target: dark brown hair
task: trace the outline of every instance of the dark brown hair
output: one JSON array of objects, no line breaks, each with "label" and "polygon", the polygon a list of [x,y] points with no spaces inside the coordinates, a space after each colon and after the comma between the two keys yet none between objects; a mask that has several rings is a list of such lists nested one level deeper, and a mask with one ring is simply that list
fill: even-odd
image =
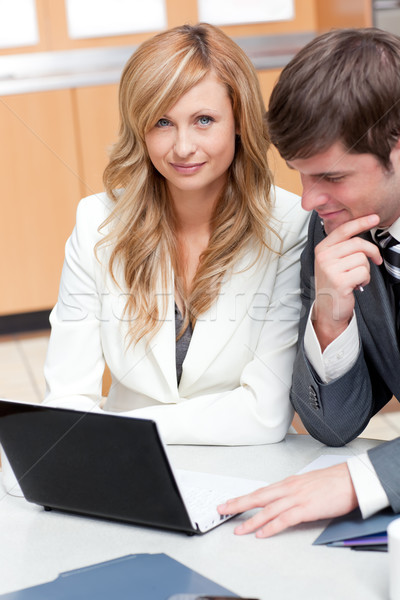
[{"label": "dark brown hair", "polygon": [[282,72],[270,98],[268,117],[271,139],[284,159],[308,158],[327,149],[337,141],[341,141],[347,149],[354,153],[372,153],[387,170],[391,168],[390,153],[400,134],[400,37],[374,28],[348,30],[335,30],[317,37],[299,51]]}]

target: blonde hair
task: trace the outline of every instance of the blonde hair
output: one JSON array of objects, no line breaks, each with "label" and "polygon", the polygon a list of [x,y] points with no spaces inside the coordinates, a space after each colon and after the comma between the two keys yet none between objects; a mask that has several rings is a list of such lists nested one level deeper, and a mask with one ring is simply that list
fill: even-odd
[{"label": "blonde hair", "polygon": [[[265,110],[256,72],[250,60],[237,44],[217,28],[208,24],[186,25],[160,33],[142,44],[128,61],[123,72],[119,88],[120,125],[119,138],[113,149],[104,176],[105,189],[116,206],[102,226],[110,225],[110,231],[100,243],[112,247],[108,268],[115,281],[115,266],[121,265],[129,292],[125,310],[131,319],[129,335],[132,344],[146,335],[152,336],[160,327],[167,307],[165,300],[160,313],[157,292],[166,293],[171,282],[171,265],[175,275],[175,285],[183,299],[185,310],[182,334],[189,322],[194,326],[198,316],[208,310],[216,299],[223,279],[251,243],[261,252],[266,246],[266,229],[270,229],[270,199],[271,176],[267,161],[269,142],[265,118]],[[212,221],[212,231],[207,249],[203,252],[190,290],[185,290],[175,233],[175,219],[165,180],[154,168],[149,158],[144,136],[168,110],[187,92],[211,72],[215,72],[220,83],[226,86],[231,101],[236,126],[241,135],[237,137],[234,160],[229,168],[228,180],[215,209]]]}]

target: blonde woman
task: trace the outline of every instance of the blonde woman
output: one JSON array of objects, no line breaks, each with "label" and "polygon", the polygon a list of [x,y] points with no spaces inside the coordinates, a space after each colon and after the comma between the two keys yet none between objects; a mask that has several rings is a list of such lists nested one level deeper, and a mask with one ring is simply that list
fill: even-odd
[{"label": "blonde woman", "polygon": [[120,84],[120,132],[104,174],[105,192],[83,199],[78,208],[76,226],[67,244],[58,302],[51,315],[52,330],[46,364],[47,401],[86,408],[99,405],[105,362],[112,373],[112,386],[102,409],[156,420],[166,443],[199,444],[261,444],[281,441],[292,420],[289,392],[299,318],[299,257],[305,241],[307,217],[295,195],[272,187],[267,158],[269,143],[264,108],[256,73],[246,54],[216,27],[203,24],[194,27],[186,25],[162,33],[143,43],[126,64]]}]

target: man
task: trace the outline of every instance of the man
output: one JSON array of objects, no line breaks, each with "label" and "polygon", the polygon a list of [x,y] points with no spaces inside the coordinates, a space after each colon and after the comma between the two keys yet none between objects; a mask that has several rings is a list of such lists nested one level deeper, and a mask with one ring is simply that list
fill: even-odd
[{"label": "man", "polygon": [[[302,206],[312,212],[308,243],[302,257],[303,314],[291,393],[292,403],[311,435],[325,444],[339,446],[355,438],[393,395],[400,399],[400,353],[399,349],[400,281],[400,38],[376,29],[335,31],[319,36],[300,51],[284,69],[270,99],[268,118],[272,140],[289,166],[300,171],[303,187]],[[219,507],[221,513],[239,512],[258,507],[263,509],[234,530],[239,534],[255,531],[258,537],[267,537],[297,523],[342,515],[359,506],[364,518],[387,506],[400,513],[400,442],[400,438],[382,444],[360,457],[354,457],[344,464],[287,479]]]}]

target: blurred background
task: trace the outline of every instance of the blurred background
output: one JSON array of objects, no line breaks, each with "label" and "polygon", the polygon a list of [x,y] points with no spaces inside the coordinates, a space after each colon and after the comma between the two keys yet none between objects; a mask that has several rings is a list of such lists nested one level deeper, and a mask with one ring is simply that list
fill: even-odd
[{"label": "blurred background", "polygon": [[[159,31],[185,23],[210,22],[219,26],[247,52],[257,69],[266,106],[272,88],[282,68],[301,47],[319,33],[336,27],[362,27],[374,25],[400,34],[400,1],[388,0],[12,0],[0,0],[0,127],[2,144],[0,150],[1,209],[0,228],[0,396],[35,402],[42,400],[44,394],[43,365],[47,347],[49,313],[56,301],[65,243],[74,226],[76,205],[83,196],[102,191],[102,172],[107,163],[108,150],[116,138],[118,127],[117,95],[119,78],[124,64],[138,44]],[[366,434],[387,439],[400,434],[396,400],[392,401],[385,412],[374,420]],[[272,148],[270,160],[277,185],[301,194],[299,176],[288,168]],[[105,376],[105,392],[109,383]]]}]

